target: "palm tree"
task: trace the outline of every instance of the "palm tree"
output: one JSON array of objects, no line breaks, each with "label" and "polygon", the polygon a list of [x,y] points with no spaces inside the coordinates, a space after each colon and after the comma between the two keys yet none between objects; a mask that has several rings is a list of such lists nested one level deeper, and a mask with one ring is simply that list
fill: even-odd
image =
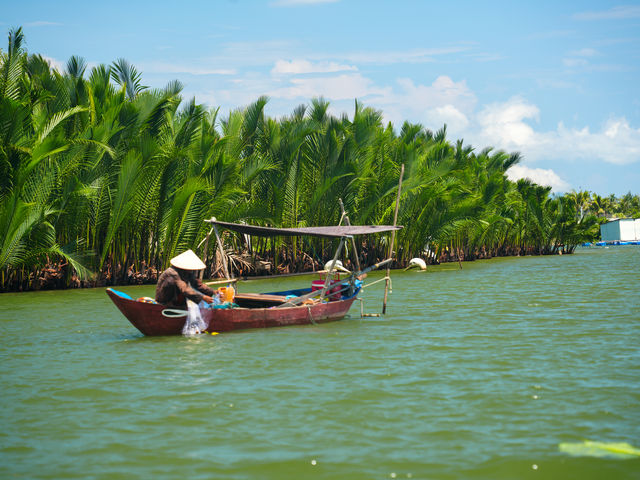
[{"label": "palm tree", "polygon": [[[221,219],[284,226],[335,224],[342,215],[337,199],[341,197],[354,224],[391,223],[401,164],[406,167],[398,222],[406,226],[397,236],[397,258],[403,263],[427,249],[455,260],[459,256],[472,259],[481,251],[489,255],[566,252],[594,232],[594,218],[589,212],[640,216],[639,196],[602,197],[582,191],[552,198],[550,189],[526,180],[511,183],[505,172],[520,160],[520,155],[448,141],[446,126],[435,132],[406,121],[398,131],[382,122],[383,113],[356,101],[352,115],[332,116],[327,101],[319,97],[276,120],[265,115],[266,96],[224,116],[181,97],[182,85],[175,80],[162,89],[144,87],[141,74],[124,59],[88,70],[82,57],[70,57],[63,73],[52,69],[42,56],[26,54],[21,28],[9,31],[9,48],[0,57],[0,287],[33,285],[39,269],[52,262],[66,262],[86,277],[90,268],[102,283],[126,282],[131,272],[164,267],[171,256],[184,249],[198,246],[208,232],[204,219],[215,216]],[[265,239],[251,245],[242,236],[225,235],[226,250],[266,258],[287,269],[300,269],[310,258],[297,255],[300,250],[313,251],[313,262],[323,262],[331,249],[328,241]],[[385,257],[388,246],[383,237],[366,246],[364,263]],[[213,261],[216,251],[212,242],[202,254]]]},{"label": "palm tree", "polygon": [[[68,136],[68,122],[86,109],[80,106],[70,107],[62,104],[58,110],[51,112],[44,106],[52,100],[45,87],[56,84],[56,77],[41,57],[28,57],[22,47],[23,37],[21,29],[10,31],[8,53],[0,58],[0,116],[3,120],[0,146],[3,180],[0,189],[0,265],[3,286],[14,276],[22,277],[25,270],[52,258],[60,258],[70,263],[80,275],[89,273],[80,260],[79,242],[71,242],[65,247],[60,247],[57,241],[55,228],[52,222],[57,212],[50,196],[55,191],[60,172],[58,160],[78,142]],[[22,284],[23,278],[19,278],[18,283]]]}]

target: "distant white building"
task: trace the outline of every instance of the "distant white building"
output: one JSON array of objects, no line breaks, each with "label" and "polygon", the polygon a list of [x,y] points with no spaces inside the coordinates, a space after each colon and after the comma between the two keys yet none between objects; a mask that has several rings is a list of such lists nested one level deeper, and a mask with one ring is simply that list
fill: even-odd
[{"label": "distant white building", "polygon": [[636,241],[640,240],[640,219],[634,219],[626,218],[624,219],[616,219],[608,222],[600,226],[601,238],[602,242],[627,241]]}]

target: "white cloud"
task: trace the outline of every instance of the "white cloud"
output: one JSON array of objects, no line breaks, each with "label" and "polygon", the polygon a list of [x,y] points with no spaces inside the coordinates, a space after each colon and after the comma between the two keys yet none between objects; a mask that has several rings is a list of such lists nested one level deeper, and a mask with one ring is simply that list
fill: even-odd
[{"label": "white cloud", "polygon": [[567,59],[563,59],[563,64],[567,67],[583,67],[588,65],[587,61],[581,58],[565,58]]},{"label": "white cloud", "polygon": [[587,127],[579,129],[565,127],[563,123],[559,123],[555,131],[540,132],[535,130],[527,121],[539,119],[539,108],[518,96],[504,103],[487,105],[479,114],[477,120],[479,131],[472,135],[477,145],[488,145],[509,151],[519,151],[530,161],[555,159],[564,160],[597,160],[617,165],[627,165],[640,161],[640,129],[632,128],[625,118],[610,118],[599,132],[593,132]]},{"label": "white cloud", "polygon": [[[522,97],[514,97],[504,102],[488,104],[478,108],[475,93],[469,88],[464,80],[456,81],[447,76],[439,76],[430,84],[419,84],[410,79],[398,79],[395,85],[378,84],[360,72],[329,75],[309,75],[314,70],[319,70],[322,63],[294,61],[280,63],[276,68],[278,72],[310,72],[303,77],[271,75],[254,71],[232,78],[216,77],[216,84],[203,84],[199,87],[187,85],[185,90],[193,91],[199,101],[207,100],[211,105],[221,106],[223,111],[254,102],[261,94],[271,97],[270,105],[280,114],[288,114],[298,102],[308,103],[312,98],[322,96],[330,102],[332,112],[351,114],[354,99],[361,100],[365,105],[382,111],[385,122],[392,122],[398,129],[405,120],[423,125],[432,130],[438,129],[446,122],[450,139],[464,138],[466,142],[478,148],[490,146],[500,150],[520,152],[528,162],[603,162],[619,165],[629,165],[640,161],[640,128],[632,127],[625,118],[611,118],[596,129],[585,127],[575,128],[559,123],[556,128],[543,130],[538,126],[542,115],[539,107]],[[559,189],[563,184],[548,174],[548,183]],[[331,64],[327,63],[323,68],[330,70]]]},{"label": "white cloud", "polygon": [[430,85],[415,84],[411,79],[403,78],[397,80],[397,89],[388,88],[385,95],[371,99],[370,103],[383,110],[386,120],[398,125],[405,121],[424,123],[427,128],[436,129],[446,123],[453,128],[448,131],[457,131],[456,128],[465,128],[468,123],[467,115],[472,112],[476,102],[475,95],[467,86],[465,81],[455,82],[448,76],[440,76]]},{"label": "white cloud", "polygon": [[305,60],[294,60],[290,61],[282,60],[278,60],[271,71],[272,74],[298,74],[321,73],[332,73],[342,71],[357,71],[357,67],[331,62],[319,62],[315,63]]},{"label": "white cloud", "polygon": [[234,75],[238,72],[234,69],[224,69],[210,68],[204,63],[199,65],[162,62],[150,62],[148,63],[141,63],[139,66],[140,70],[146,73],[171,73],[169,74],[183,73],[195,75]]},{"label": "white cloud", "polygon": [[542,88],[563,89],[571,89],[577,91],[582,91],[580,84],[570,81],[563,80],[559,79],[554,76],[543,78],[545,77],[537,78],[536,82],[538,86]]},{"label": "white cloud", "polygon": [[560,178],[553,170],[549,169],[531,168],[521,165],[513,165],[506,173],[507,177],[512,181],[516,181],[519,179],[526,178],[541,186],[551,186],[553,191],[558,192],[567,191],[570,187],[569,183]]},{"label": "white cloud", "polygon": [[56,70],[61,73],[65,71],[65,65],[60,61],[54,58],[43,55],[41,56],[49,63],[50,67]]},{"label": "white cloud", "polygon": [[284,41],[280,40],[263,40],[265,41],[230,42],[222,45],[220,50],[205,60],[212,65],[224,65],[228,67],[232,66],[235,68],[245,67],[253,70],[262,69],[263,66],[272,65],[279,59],[293,57],[292,52],[297,51],[299,47],[297,42]]},{"label": "white cloud", "polygon": [[595,49],[589,48],[584,48],[579,50],[571,52],[570,54],[574,56],[585,57],[592,57],[598,55],[598,53]]},{"label": "white cloud", "polygon": [[385,122],[390,122],[397,126],[401,125],[405,121],[424,124],[425,128],[438,129],[446,122],[449,133],[458,133],[463,131],[469,124],[468,116],[472,113],[476,103],[476,98],[472,91],[468,88],[465,81],[456,82],[447,76],[440,76],[435,79],[431,85],[416,84],[411,79],[403,78],[397,79],[397,88],[389,87],[384,88],[382,94],[377,94],[366,100],[368,105],[382,110]]},{"label": "white cloud", "polygon": [[389,93],[388,89],[380,88],[374,86],[371,80],[359,74],[345,74],[333,77],[301,78],[295,78],[291,79],[290,86],[275,89],[269,93],[269,96],[288,99],[301,98],[307,100],[315,97],[323,96],[328,99],[339,100],[353,99],[365,97],[371,95],[386,95]]},{"label": "white cloud", "polygon": [[505,103],[487,105],[479,114],[477,118],[482,134],[490,142],[495,142],[495,147],[508,150],[517,149],[534,145],[537,140],[535,130],[523,121],[527,119],[539,120],[539,110],[535,105],[528,103],[523,98],[515,97]]},{"label": "white cloud", "polygon": [[426,118],[430,125],[437,129],[446,123],[448,132],[460,132],[466,130],[469,125],[469,121],[468,117],[453,105],[448,104],[443,106],[427,111]]},{"label": "white cloud", "polygon": [[497,53],[481,52],[483,53],[471,54],[468,56],[477,62],[483,63],[488,62],[493,62],[505,60],[506,58],[504,55]]},{"label": "white cloud", "polygon": [[640,18],[640,6],[617,6],[605,11],[585,12],[579,13],[574,15],[573,18],[579,20],[606,20],[627,19]]},{"label": "white cloud", "polygon": [[[436,61],[436,57],[444,55],[448,61],[454,54],[470,50],[470,46],[462,46],[393,51],[357,52],[335,54],[299,52],[305,47],[298,40],[266,40],[258,42],[231,42],[223,44],[215,53],[205,58],[179,58],[179,69],[168,62],[149,62],[149,68],[154,68],[154,73],[160,73],[159,67],[172,69],[169,73],[179,70],[179,72],[217,71],[261,71],[266,67],[272,70],[272,74],[321,73],[328,73],[342,71],[359,71],[358,65],[386,65],[402,63],[416,64]],[[287,62],[286,58],[295,58]]]},{"label": "white cloud", "polygon": [[412,105],[416,108],[433,108],[448,105],[455,105],[458,109],[463,111],[472,109],[476,102],[476,97],[467,86],[465,81],[455,82],[448,76],[440,76],[430,85],[415,85],[411,79],[399,79],[398,83],[404,89],[403,95],[407,101],[407,105]]},{"label": "white cloud", "polygon": [[448,55],[464,52],[470,50],[470,46],[455,46],[453,47],[430,48],[396,51],[384,51],[347,53],[341,56],[346,60],[354,63],[365,64],[372,64],[383,65],[399,63],[406,63],[413,64],[418,63],[433,62],[437,56]]},{"label": "white cloud", "polygon": [[[398,126],[406,120],[423,123],[429,129],[439,129],[446,122],[450,136],[464,132],[470,125],[469,115],[473,114],[476,102],[476,97],[464,81],[455,82],[450,77],[442,76],[435,79],[431,85],[415,84],[411,79],[398,79],[396,88],[389,86],[378,86],[369,78],[358,73],[333,76],[319,76],[311,78],[294,78],[288,79],[286,86],[278,86],[271,80],[262,78],[262,92],[255,91],[261,84],[251,83],[255,99],[260,94],[266,93],[273,101],[299,99],[306,102],[315,97],[322,96],[331,102],[333,107],[351,105],[354,99],[362,100],[368,106],[382,110],[385,122],[391,122]],[[281,64],[281,71],[287,70],[303,72],[309,67],[307,63]],[[244,80],[238,87],[242,86],[246,90],[248,86]]]},{"label": "white cloud", "polygon": [[576,158],[596,158],[615,165],[628,165],[640,161],[640,128],[634,130],[625,118],[610,118],[604,125],[600,132],[591,132],[587,126],[579,130],[565,128],[561,122],[558,127],[557,133],[559,148]]},{"label": "white cloud", "polygon": [[585,59],[590,58],[597,56],[600,53],[594,49],[590,48],[585,48],[575,51],[569,52],[569,57],[564,59],[563,60],[563,64],[567,67],[571,68],[576,67],[585,67],[589,65],[589,62]]}]

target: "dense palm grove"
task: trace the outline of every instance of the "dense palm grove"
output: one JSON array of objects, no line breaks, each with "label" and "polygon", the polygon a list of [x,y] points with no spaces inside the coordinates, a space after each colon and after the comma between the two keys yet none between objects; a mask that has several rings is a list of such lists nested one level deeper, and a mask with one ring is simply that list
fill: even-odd
[{"label": "dense palm grove", "polygon": [[[72,286],[152,282],[171,257],[191,247],[211,264],[209,275],[220,273],[214,242],[202,243],[210,227],[203,220],[214,216],[221,220],[289,227],[336,224],[342,216],[338,199],[342,198],[352,224],[391,224],[401,165],[406,165],[398,223],[406,226],[397,237],[397,266],[405,265],[412,256],[427,256],[431,262],[467,260],[502,255],[571,253],[576,245],[597,235],[597,215],[614,213],[617,198],[602,199],[584,192],[554,197],[547,188],[525,180],[509,181],[504,173],[521,158],[517,155],[447,141],[445,128],[434,133],[417,124],[405,123],[399,131],[383,123],[381,112],[356,104],[351,118],[330,116],[326,100],[315,99],[280,120],[265,116],[266,97],[226,116],[180,97],[181,86],[176,80],[159,91],[142,86],[140,73],[123,59],[88,70],[82,58],[72,57],[61,74],[42,57],[26,53],[21,28],[10,31],[8,49],[0,59],[0,291]],[[223,239],[235,274],[251,274],[264,269],[280,273],[315,268],[330,257],[332,242],[306,239],[250,239],[226,233]],[[359,246],[363,263],[386,257],[387,237],[365,240]],[[639,205],[637,196],[626,200],[632,205]]]}]

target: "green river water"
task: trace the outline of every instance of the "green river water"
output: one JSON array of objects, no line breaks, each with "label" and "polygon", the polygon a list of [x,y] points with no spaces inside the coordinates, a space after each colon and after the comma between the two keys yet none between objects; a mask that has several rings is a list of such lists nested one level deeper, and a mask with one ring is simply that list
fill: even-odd
[{"label": "green river water", "polygon": [[[640,448],[640,246],[605,248],[580,248],[575,255],[497,259],[439,266],[424,272],[392,272],[393,286],[386,317],[360,319],[357,301],[346,320],[323,325],[245,331],[213,336],[146,338],[131,326],[100,289],[0,295],[0,479],[389,479],[640,479],[640,456],[567,454],[558,446],[563,443],[624,442]],[[312,276],[242,284],[242,291],[268,291],[310,283]],[[381,282],[364,291],[365,311],[381,311]],[[153,295],[154,286],[121,288],[133,296]]]}]

